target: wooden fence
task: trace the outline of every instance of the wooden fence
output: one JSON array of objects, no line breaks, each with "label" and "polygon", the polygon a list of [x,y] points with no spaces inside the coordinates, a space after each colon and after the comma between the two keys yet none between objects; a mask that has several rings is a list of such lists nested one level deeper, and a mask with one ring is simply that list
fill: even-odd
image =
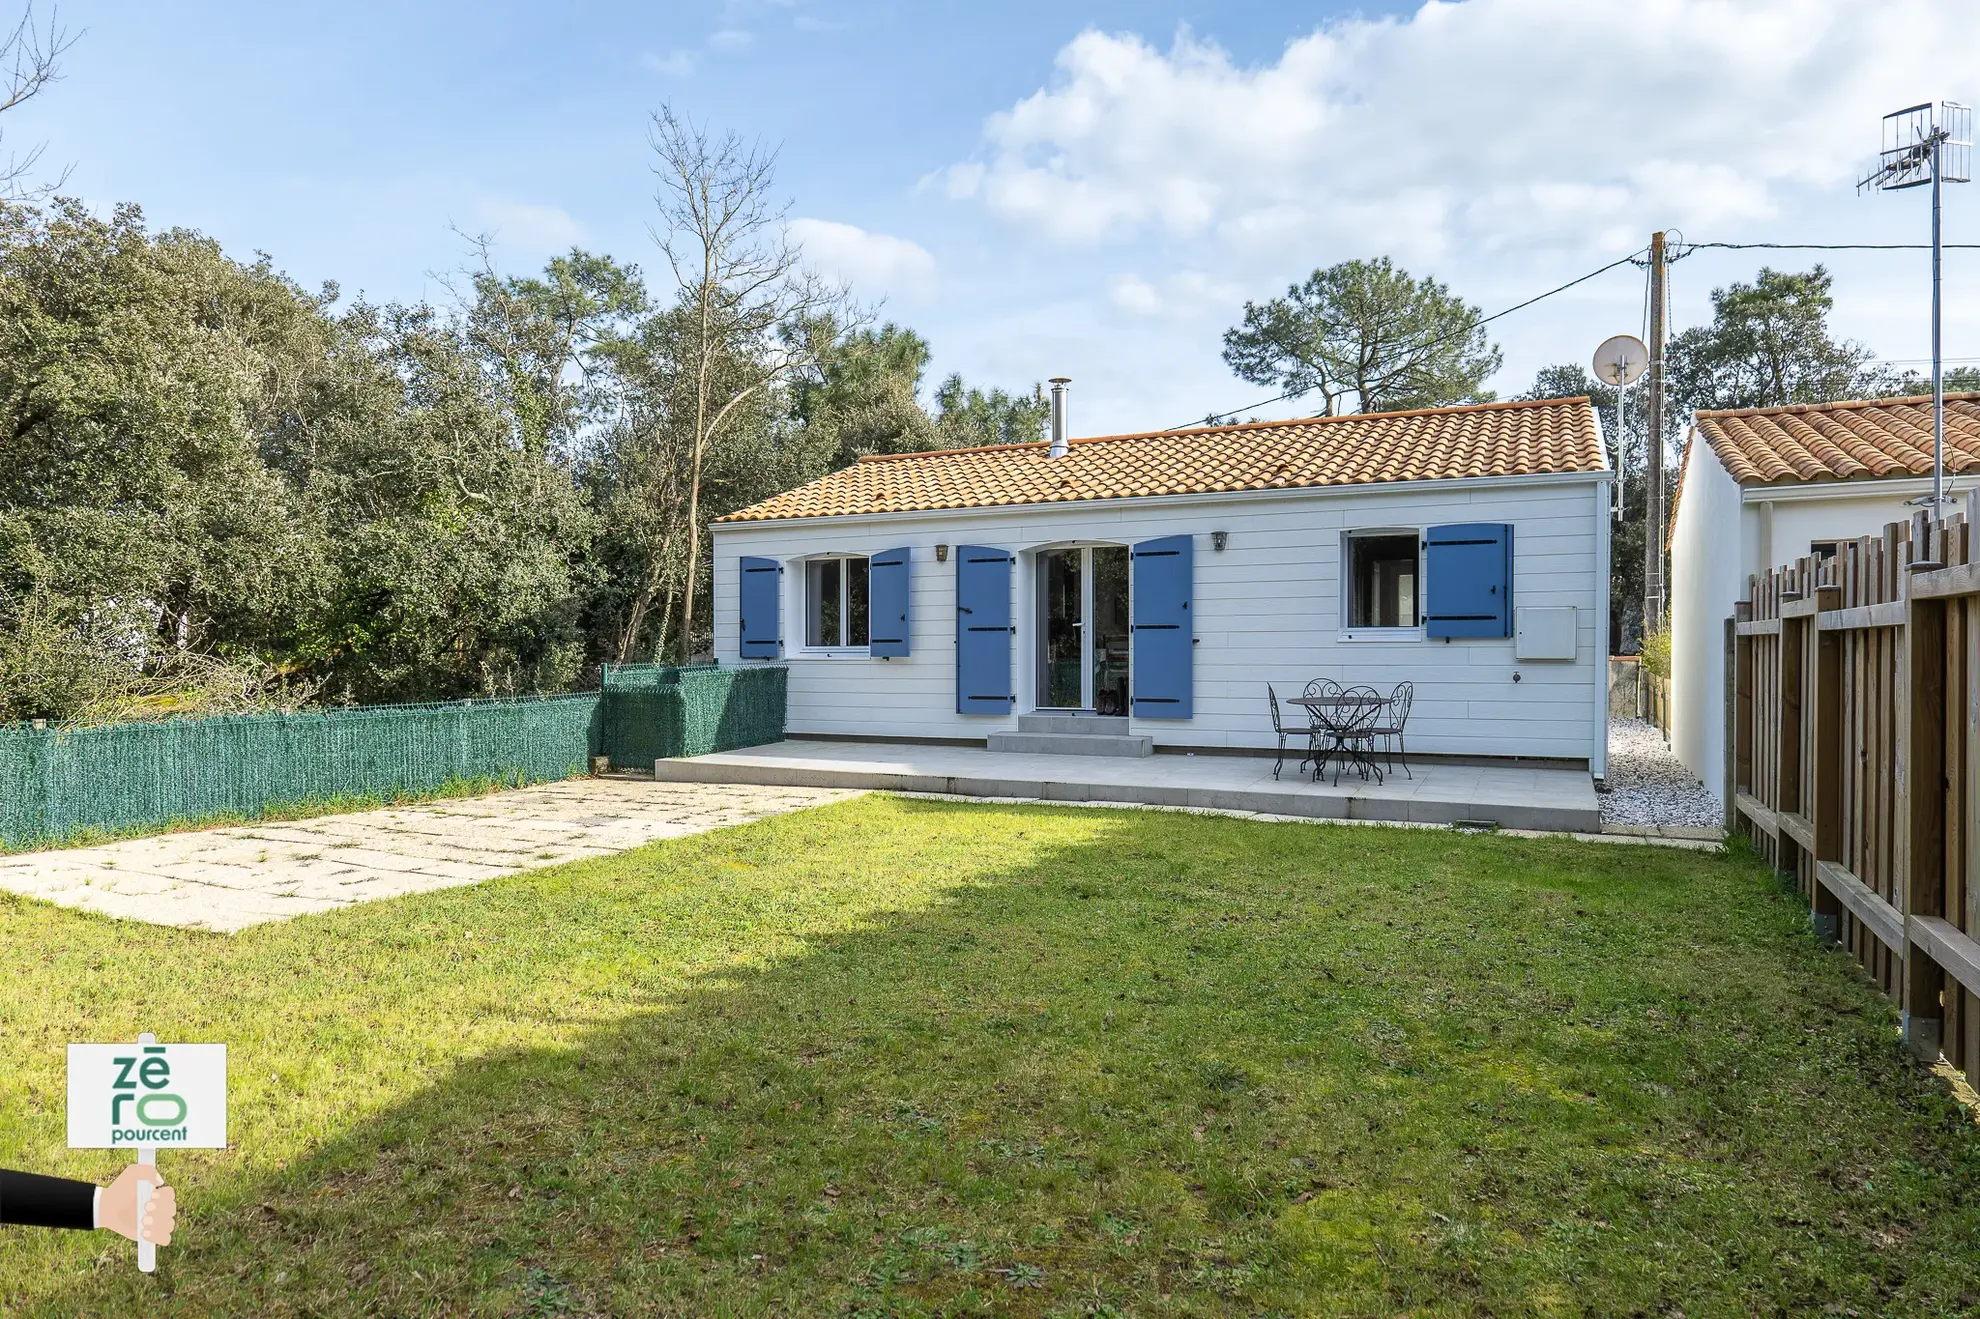
[{"label": "wooden fence", "polygon": [[1901,1008],[1908,1043],[1926,1061],[1943,1055],[1980,1085],[1980,490],[1969,494],[1964,515],[1891,524],[1882,536],[1843,544],[1833,558],[1809,558],[1749,580],[1749,597],[1727,623],[1727,797],[1757,845],[1809,900],[1816,930],[1845,945]]},{"label": "wooden fence", "polygon": [[1669,679],[1644,671],[1640,676],[1639,707],[1641,716],[1659,728],[1667,743],[1670,738],[1672,715],[1672,685]]}]

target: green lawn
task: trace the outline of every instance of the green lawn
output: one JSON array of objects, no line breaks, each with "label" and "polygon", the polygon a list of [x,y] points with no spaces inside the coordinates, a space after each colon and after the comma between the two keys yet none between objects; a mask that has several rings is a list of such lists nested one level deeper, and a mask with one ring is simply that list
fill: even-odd
[{"label": "green lawn", "polygon": [[1750,857],[1419,831],[1261,823],[1167,813],[943,804],[874,797],[610,858],[224,937],[127,925],[0,897],[0,1163],[107,1179],[117,1160],[63,1149],[62,1045],[138,1032],[230,1044],[235,1150],[166,1156],[183,1198],[182,1234],[149,1281],[110,1237],[3,1230],[0,1311],[10,1314],[1532,1315],[1970,1314],[1980,1310],[1980,1134],[1935,1079],[1902,1060],[1891,1010],[1840,955],[1820,950],[1795,904]]}]

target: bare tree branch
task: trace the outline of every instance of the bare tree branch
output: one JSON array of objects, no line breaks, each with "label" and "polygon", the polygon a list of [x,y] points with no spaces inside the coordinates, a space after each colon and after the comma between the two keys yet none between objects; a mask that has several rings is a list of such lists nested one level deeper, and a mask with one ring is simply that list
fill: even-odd
[{"label": "bare tree branch", "polygon": [[687,468],[687,569],[680,605],[683,653],[693,651],[695,597],[700,569],[700,501],[704,460],[710,445],[742,403],[802,369],[814,353],[804,336],[780,336],[779,329],[843,304],[846,291],[824,283],[801,268],[801,252],[788,236],[789,203],[773,197],[776,152],[731,132],[718,137],[666,106],[654,114],[648,140],[655,155],[657,219],[650,232],[668,260],[690,328],[685,364],[694,377]]},{"label": "bare tree branch", "polygon": [[[27,4],[17,24],[0,41],[0,114],[11,111],[36,97],[60,78],[59,58],[79,39],[60,26],[58,10],[52,10],[45,28],[37,25],[33,3]],[[38,143],[23,155],[8,154],[0,167],[0,200],[39,200],[52,194],[66,181],[69,171],[65,168],[57,179],[31,187],[26,182],[44,153],[47,144]]]}]

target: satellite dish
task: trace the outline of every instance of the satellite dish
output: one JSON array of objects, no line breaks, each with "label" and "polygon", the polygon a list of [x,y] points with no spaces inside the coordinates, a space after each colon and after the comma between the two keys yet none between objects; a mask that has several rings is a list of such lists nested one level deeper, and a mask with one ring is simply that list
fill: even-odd
[{"label": "satellite dish", "polygon": [[1593,361],[1594,373],[1599,380],[1613,387],[1626,387],[1639,378],[1647,368],[1650,354],[1643,342],[1633,335],[1620,334],[1606,340],[1597,348]]}]

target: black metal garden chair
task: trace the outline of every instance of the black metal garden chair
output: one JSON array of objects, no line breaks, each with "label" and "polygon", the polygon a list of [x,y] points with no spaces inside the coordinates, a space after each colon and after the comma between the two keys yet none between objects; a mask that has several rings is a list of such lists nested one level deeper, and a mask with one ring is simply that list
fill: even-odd
[{"label": "black metal garden chair", "polygon": [[1375,726],[1366,729],[1367,735],[1381,740],[1383,752],[1392,773],[1399,759],[1407,777],[1413,779],[1407,763],[1404,735],[1406,723],[1413,700],[1413,684],[1407,680],[1397,684],[1389,697]]},{"label": "black metal garden chair", "polygon": [[[1372,773],[1378,785],[1382,780],[1382,771],[1374,762],[1376,728],[1382,721],[1385,699],[1370,686],[1354,686],[1344,690],[1327,715],[1336,741],[1364,780]],[[1341,766],[1337,763],[1334,783],[1338,785]]]},{"label": "black metal garden chair", "polygon": [[1321,730],[1310,718],[1306,724],[1287,726],[1283,719],[1280,702],[1272,685],[1268,682],[1268,699],[1270,706],[1273,729],[1278,739],[1278,756],[1274,768],[1275,781],[1280,775],[1289,736],[1303,736],[1306,740],[1306,750],[1297,768],[1303,770],[1308,761],[1314,758],[1316,751],[1316,739]]}]

